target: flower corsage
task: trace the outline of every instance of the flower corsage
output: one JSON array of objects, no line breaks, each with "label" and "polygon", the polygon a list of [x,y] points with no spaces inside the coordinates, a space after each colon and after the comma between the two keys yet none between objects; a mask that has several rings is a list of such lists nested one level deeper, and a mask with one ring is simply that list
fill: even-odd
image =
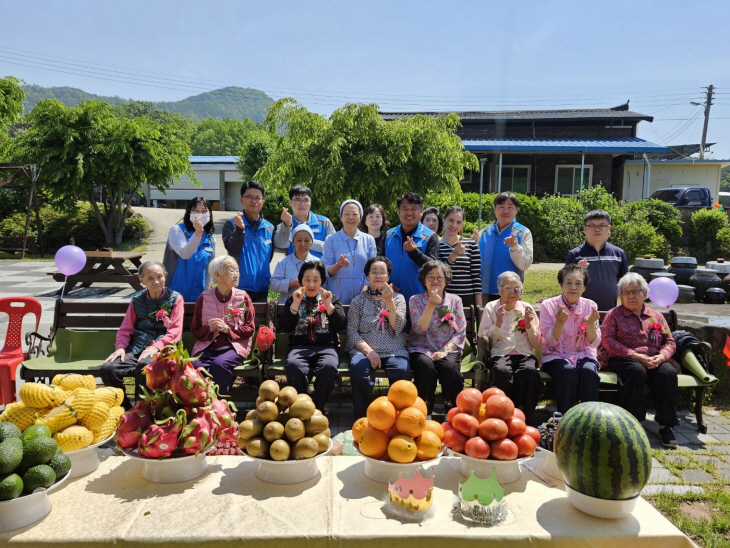
[{"label": "flower corsage", "polygon": [[444,309],[439,312],[440,319],[442,325],[445,324],[451,327],[454,331],[458,331],[458,328],[456,324],[456,317],[453,311],[448,309]]},{"label": "flower corsage", "polygon": [[387,310],[381,310],[379,314],[378,323],[377,321],[376,330],[378,332],[385,333],[386,331],[385,325],[389,320],[389,314]]},{"label": "flower corsage", "polygon": [[587,325],[585,322],[581,322],[578,327],[579,327],[578,336],[577,334],[576,341],[576,346],[580,346],[581,340],[585,339],[586,335]]},{"label": "flower corsage", "polygon": [[225,319],[233,322],[233,328],[238,329],[243,322],[243,318],[245,313],[248,309],[247,307],[228,307],[229,312],[226,316]]},{"label": "flower corsage", "polygon": [[649,325],[650,335],[650,339],[654,341],[657,346],[661,346],[663,336],[670,333],[664,329],[663,325],[659,322],[654,322]]},{"label": "flower corsage", "polygon": [[317,307],[317,312],[320,316],[321,325],[323,329],[326,327],[327,317],[327,310],[325,305],[321,304],[320,303]]},{"label": "flower corsage", "polygon": [[516,314],[516,323],[511,332],[519,332],[525,334],[527,330],[527,326],[526,321],[522,313],[518,311]]},{"label": "flower corsage", "polygon": [[171,327],[170,310],[163,306],[158,311],[149,313],[149,317],[153,317],[157,321],[161,321],[166,329],[167,328]]}]

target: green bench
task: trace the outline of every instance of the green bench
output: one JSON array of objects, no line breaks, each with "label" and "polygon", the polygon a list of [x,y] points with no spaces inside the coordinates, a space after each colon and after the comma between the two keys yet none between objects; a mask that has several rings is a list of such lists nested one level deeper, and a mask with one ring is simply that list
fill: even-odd
[{"label": "green bench", "polygon": [[[21,364],[20,378],[27,382],[42,378],[51,378],[55,375],[64,373],[95,374],[101,367],[105,359],[114,351],[116,335],[128,308],[127,302],[79,301],[65,301],[59,299],[56,303],[52,328],[48,337],[35,334],[40,340],[48,342],[46,355],[27,360]],[[249,359],[234,369],[234,377],[253,377],[260,381],[262,376],[264,357],[257,347],[254,348]],[[191,352],[195,341],[190,331],[195,303],[185,303],[185,313],[183,323],[183,344]],[[256,330],[262,325],[269,325],[270,309],[268,303],[254,303]]]},{"label": "green bench", "polygon": [[[678,375],[678,389],[692,389],[694,393],[694,410],[699,432],[707,433],[707,427],[704,422],[702,402],[708,388],[718,383],[719,379],[712,375],[705,373],[696,356],[691,350],[686,350],[678,358],[675,354],[675,359],[681,364],[683,373]],[[618,380],[616,373],[608,371],[599,371],[600,387],[601,392],[611,392],[616,390]],[[484,363],[488,363],[490,358],[489,351],[490,343],[486,337],[479,337],[483,342],[480,346],[479,359]],[[676,312],[672,309],[663,314],[671,331],[675,331],[678,325]],[[541,369],[539,373],[543,382],[553,382],[553,378]],[[477,307],[477,326],[481,321],[483,307]],[[600,322],[603,322],[606,312],[601,312]],[[541,353],[541,348],[537,348],[536,353],[539,360]],[[487,369],[489,383],[491,383],[491,370]]]}]

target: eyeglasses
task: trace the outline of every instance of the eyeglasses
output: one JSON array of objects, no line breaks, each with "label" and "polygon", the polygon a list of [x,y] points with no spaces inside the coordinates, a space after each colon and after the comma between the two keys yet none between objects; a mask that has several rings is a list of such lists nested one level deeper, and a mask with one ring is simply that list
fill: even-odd
[{"label": "eyeglasses", "polygon": [[435,282],[443,282],[445,281],[445,277],[443,276],[430,276],[426,277],[426,279],[427,281],[432,283]]},{"label": "eyeglasses", "polygon": [[243,198],[251,202],[263,202],[264,198],[262,197],[250,195],[244,195]]},{"label": "eyeglasses", "polygon": [[500,291],[504,291],[508,293],[510,292],[515,293],[519,293],[523,290],[522,289],[521,287],[511,287],[501,286],[503,287],[499,288]]},{"label": "eyeglasses", "polygon": [[624,296],[638,296],[644,292],[640,289],[636,289],[638,290],[631,290],[621,291],[621,295]]},{"label": "eyeglasses", "polygon": [[607,224],[602,224],[598,225],[594,224],[585,224],[584,226],[590,230],[600,230],[602,231],[608,229],[609,225]]},{"label": "eyeglasses", "polygon": [[579,288],[583,286],[584,285],[583,282],[578,281],[574,282],[570,282],[566,281],[562,284],[563,286],[572,287],[570,288],[574,287]]},{"label": "eyeglasses", "polygon": [[307,204],[311,203],[311,199],[310,198],[298,199],[300,198],[296,198],[292,200],[293,203],[300,204]]}]

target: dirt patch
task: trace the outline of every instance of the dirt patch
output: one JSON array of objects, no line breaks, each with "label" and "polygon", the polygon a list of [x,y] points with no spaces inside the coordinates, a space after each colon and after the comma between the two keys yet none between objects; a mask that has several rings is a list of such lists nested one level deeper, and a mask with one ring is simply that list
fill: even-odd
[{"label": "dirt patch", "polygon": [[679,504],[678,510],[686,517],[694,521],[701,521],[708,522],[712,520],[713,514],[712,510],[705,502],[699,501],[693,501],[691,502],[684,502]]}]

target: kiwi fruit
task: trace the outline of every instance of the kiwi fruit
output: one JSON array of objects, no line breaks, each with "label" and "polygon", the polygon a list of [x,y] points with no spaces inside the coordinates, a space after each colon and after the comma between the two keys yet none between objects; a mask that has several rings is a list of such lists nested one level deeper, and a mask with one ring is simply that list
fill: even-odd
[{"label": "kiwi fruit", "polygon": [[318,444],[319,448],[317,454],[321,454],[329,449],[330,437],[321,433],[314,436],[313,438]]},{"label": "kiwi fruit", "polygon": [[278,406],[272,401],[263,401],[256,407],[257,415],[258,419],[263,422],[266,423],[276,420],[279,414]]},{"label": "kiwi fruit", "polygon": [[284,434],[284,426],[280,423],[276,421],[268,422],[263,431],[263,435],[266,440],[270,442],[273,442],[280,439]]},{"label": "kiwi fruit", "polygon": [[263,400],[273,402],[275,401],[279,394],[279,386],[277,382],[272,380],[267,380],[262,383],[259,388],[259,397]]},{"label": "kiwi fruit", "polygon": [[290,386],[286,386],[280,390],[278,397],[278,403],[282,404],[286,407],[290,406],[296,400],[298,395],[296,389]]},{"label": "kiwi fruit", "polygon": [[323,434],[327,436],[329,439],[331,436],[331,432],[329,428],[328,428],[319,433],[319,434]]},{"label": "kiwi fruit", "polygon": [[238,437],[244,440],[249,440],[256,437],[261,435],[265,426],[263,422],[257,419],[252,420],[246,420],[239,424],[238,429]]},{"label": "kiwi fruit", "polygon": [[257,419],[256,409],[255,408],[248,411],[245,417],[245,420],[252,420]]},{"label": "kiwi fruit", "polygon": [[290,455],[290,445],[285,441],[280,439],[275,441],[271,444],[269,452],[272,459],[276,461],[284,461],[288,459]]},{"label": "kiwi fruit", "polygon": [[314,403],[310,400],[298,400],[291,405],[289,409],[290,416],[294,418],[298,418],[303,420],[310,419],[314,412],[315,408]]},{"label": "kiwi fruit", "polygon": [[263,438],[256,438],[250,439],[246,447],[247,453],[252,457],[267,457],[270,447],[270,443]]},{"label": "kiwi fruit", "polygon": [[302,393],[297,395],[296,400],[305,400],[312,401],[312,399],[308,394]]},{"label": "kiwi fruit", "polygon": [[313,436],[322,432],[327,429],[328,429],[329,423],[328,419],[323,415],[312,415],[310,418],[304,421],[305,433],[309,436]]},{"label": "kiwi fruit", "polygon": [[293,448],[293,455],[296,460],[307,459],[316,456],[319,449],[319,445],[317,441],[310,437],[305,437],[296,442]]},{"label": "kiwi fruit", "polygon": [[286,423],[284,431],[286,437],[290,442],[294,443],[305,436],[305,430],[304,426],[303,421],[297,418],[292,418]]}]

